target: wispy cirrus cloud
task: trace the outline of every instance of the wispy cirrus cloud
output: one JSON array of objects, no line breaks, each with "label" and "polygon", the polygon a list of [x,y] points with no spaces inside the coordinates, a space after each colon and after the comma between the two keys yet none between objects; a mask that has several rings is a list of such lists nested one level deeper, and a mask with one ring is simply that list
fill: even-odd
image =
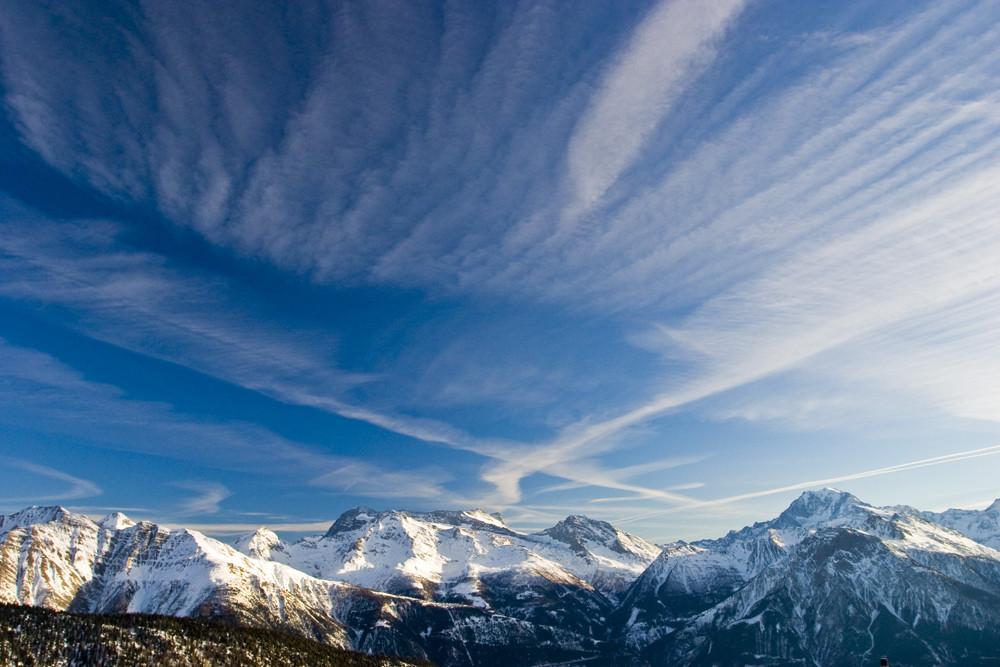
[{"label": "wispy cirrus cloud", "polygon": [[33,496],[26,498],[2,498],[0,501],[8,503],[23,502],[46,502],[61,501],[98,496],[103,493],[102,489],[94,483],[51,467],[16,458],[0,457],[0,466],[17,469],[68,484],[68,488],[63,492],[51,495]]},{"label": "wispy cirrus cloud", "polygon": [[595,95],[582,115],[567,148],[568,172],[576,198],[568,215],[575,216],[592,207],[619,178],[647,144],[648,137],[670,111],[676,99],[683,95],[686,84],[704,69],[714,56],[714,41],[744,8],[745,0],[728,0],[706,4],[685,0],[677,0],[656,5],[634,31],[627,44],[615,57]]},{"label": "wispy cirrus cloud", "polygon": [[446,484],[454,477],[440,466],[424,466],[414,469],[391,471],[370,462],[344,459],[342,463],[319,476],[308,481],[309,485],[371,498],[388,499],[406,499],[419,498],[426,502],[456,502],[459,496],[444,491]]},{"label": "wispy cirrus cloud", "polygon": [[[467,499],[446,490],[447,476],[432,466],[399,470],[367,460],[325,453],[315,448],[290,441],[255,424],[231,421],[223,422],[182,414],[166,404],[129,398],[119,388],[90,381],[50,356],[0,340],[0,374],[4,379],[0,391],[4,410],[18,415],[17,424],[41,433],[64,433],[101,447],[136,452],[171,458],[205,468],[254,473],[261,470],[335,492],[378,498],[398,497],[402,489],[428,499],[436,498],[464,505]],[[185,515],[218,513],[221,501],[233,494],[225,484],[188,479],[173,485],[199,493],[184,502],[178,511]],[[3,463],[71,484],[71,489],[61,495],[35,499],[66,500],[101,494],[101,489],[93,483],[42,465],[4,456]]]},{"label": "wispy cirrus cloud", "polygon": [[13,298],[63,306],[77,313],[76,327],[89,336],[135,352],[181,365],[288,403],[315,407],[423,440],[457,445],[468,440],[459,430],[432,420],[398,416],[351,404],[341,398],[348,389],[371,380],[370,376],[340,371],[331,363],[337,344],[335,336],[318,332],[312,324],[295,333],[287,324],[262,318],[259,306],[226,279],[216,275],[187,273],[169,265],[161,255],[124,251],[115,238],[123,231],[120,224],[104,221],[80,223],[54,223],[9,200],[1,246],[6,254],[0,261],[6,279],[0,279],[0,294]]},{"label": "wispy cirrus cloud", "polygon": [[[837,359],[843,374],[884,374],[883,385],[897,392],[937,391],[944,383],[962,394],[947,406],[955,414],[969,414],[974,406],[993,405],[995,390],[975,381],[962,390],[963,364],[947,382],[948,368],[928,367],[923,384],[907,383],[908,351],[882,344],[865,354],[864,340],[907,329],[912,350],[934,330],[946,330],[954,337],[936,351],[941,355],[989,352],[994,346],[961,322],[979,318],[991,322],[995,314],[992,296],[1000,289],[993,263],[1000,250],[994,215],[997,206],[995,158],[1000,154],[995,111],[1000,105],[994,91],[977,85],[996,63],[997,30],[982,27],[975,12],[947,8],[929,9],[880,38],[839,44],[843,55],[799,85],[775,95],[738,120],[682,164],[669,170],[662,184],[630,202],[587,240],[600,254],[580,244],[580,260],[606,267],[624,259],[629,264],[598,286],[628,305],[630,286],[642,286],[643,298],[653,301],[704,277],[707,285],[693,287],[695,295],[709,289],[716,292],[685,317],[652,328],[635,342],[685,366],[662,383],[668,387],[636,406],[607,418],[582,420],[525,459],[494,465],[488,474],[514,494],[519,480],[562,461],[614,448],[618,434],[705,399],[806,364],[826,353]],[[943,63],[936,55],[957,39],[966,47],[955,59]],[[677,225],[658,225],[654,210],[673,210]],[[954,329],[932,317],[960,312]],[[977,416],[998,419],[1000,412],[976,410]],[[636,249],[649,255],[636,259]]]},{"label": "wispy cirrus cloud", "polygon": [[[190,368],[290,404],[311,407],[434,444],[469,451],[500,463],[535,458],[533,445],[476,438],[437,420],[393,414],[343,400],[344,391],[367,378],[341,372],[325,363],[323,347],[310,331],[308,344],[302,334],[288,334],[285,328],[244,317],[238,298],[217,278],[178,274],[159,255],[120,252],[115,240],[121,226],[104,220],[54,226],[29,210],[12,205],[2,242],[9,281],[0,280],[0,294],[69,308],[77,314],[77,327],[87,335],[125,349]],[[47,383],[77,387],[77,396],[100,396],[109,406],[98,410],[86,401],[79,406],[70,392],[60,396],[64,410],[73,410],[85,425],[96,415],[116,414],[116,433],[145,433],[147,420],[170,423],[153,442],[145,435],[127,440],[148,443],[148,452],[166,445],[167,433],[176,440],[170,447],[176,456],[194,456],[204,462],[230,462],[233,447],[240,452],[246,466],[268,459],[272,451],[284,465],[315,464],[323,473],[310,478],[316,487],[380,497],[411,496],[467,504],[470,499],[445,490],[452,476],[433,466],[420,467],[420,482],[405,478],[415,472],[399,473],[348,457],[312,457],[267,430],[246,424],[194,426],[171,414],[170,407],[127,403],[132,408],[120,408],[114,387],[99,390],[51,358],[40,354],[42,364],[26,361],[18,367],[31,375],[47,368],[51,373]],[[629,485],[586,461],[570,465],[552,457],[548,472],[581,483],[674,497],[671,493]],[[487,471],[482,479],[501,490],[498,494],[487,492],[473,503],[504,507],[520,499],[516,477],[509,484]],[[209,433],[219,446],[202,451],[198,442]],[[29,233],[14,220],[32,219]],[[335,349],[335,341],[328,341],[327,356]]]},{"label": "wispy cirrus cloud", "polygon": [[[486,256],[506,222],[549,196],[565,139],[584,97],[575,84],[581,72],[596,66],[627,19],[604,7],[573,7],[533,3],[515,5],[413,4],[390,9],[380,3],[321,4],[284,9],[262,6],[233,20],[224,6],[146,4],[125,9],[68,7],[45,3],[2,8],[5,99],[26,144],[53,167],[115,200],[152,207],[177,226],[194,228],[213,243],[323,281],[456,283],[453,269],[468,262],[469,254]],[[485,217],[475,235],[457,234],[471,217]],[[97,24],[103,29],[62,30],[60,26]],[[600,29],[591,22],[603,14]]]},{"label": "wispy cirrus cloud", "polygon": [[[291,405],[308,406],[410,437],[487,457],[480,474],[498,504],[523,502],[522,481],[538,473],[559,478],[562,491],[591,484],[680,507],[691,503],[690,482],[650,489],[636,483],[638,467],[609,465],[607,455],[667,415],[705,405],[711,418],[781,419],[802,404],[781,378],[801,372],[828,402],[861,383],[890,392],[901,415],[928,404],[951,415],[996,421],[999,400],[992,385],[997,282],[990,260],[1000,254],[995,224],[1000,98],[990,83],[1000,67],[1000,31],[991,7],[978,3],[917,4],[862,34],[834,24],[783,41],[770,32],[768,6],[680,0],[640,9],[606,4],[297,5],[230,16],[224,4],[149,4],[109,10],[53,3],[0,4],[0,41],[4,102],[21,145],[75,183],[120,205],[125,222],[56,223],[4,200],[0,290],[6,298],[66,308],[69,327],[115,346],[189,368]],[[120,240],[135,207],[148,209],[174,227],[194,230],[224,255],[256,258],[273,270],[331,286],[387,286],[489,302],[495,307],[475,337],[514,323],[503,313],[528,301],[556,318],[583,311],[603,336],[575,339],[567,358],[601,358],[601,363],[534,366],[524,355],[491,355],[489,346],[461,345],[468,329],[441,331],[452,343],[412,353],[439,362],[400,371],[388,349],[368,373],[339,370],[336,327],[284,320],[230,276],[194,269]],[[517,442],[476,438],[457,426],[459,407],[488,405],[501,395],[535,435]],[[310,480],[329,489],[391,495],[390,486],[368,486],[369,464],[333,457]],[[624,392],[608,379],[626,340],[664,362],[644,364]],[[448,499],[449,471],[428,465],[423,485],[382,470],[382,478],[423,497]],[[397,382],[406,372],[405,390],[428,398],[423,405],[365,391],[376,381]],[[638,463],[665,471],[678,454],[665,445]],[[287,443],[277,445],[293,461],[313,460]],[[740,47],[754,52],[749,65],[738,63]],[[523,406],[547,400],[544,416]]]},{"label": "wispy cirrus cloud", "polygon": [[[531,458],[497,464],[488,475],[514,494],[520,480],[536,471],[559,469],[561,462],[612,448],[617,434],[685,406],[809,362],[812,358],[880,331],[918,321],[928,324],[928,317],[956,304],[984,306],[977,316],[991,318],[993,298],[982,298],[1000,290],[1000,278],[995,270],[995,258],[1000,252],[1000,237],[996,234],[994,212],[1000,204],[994,185],[1000,172],[985,171],[910,208],[799,256],[776,270],[707,302],[678,327],[661,329],[663,349],[670,354],[689,354],[698,371],[674,388],[608,420],[576,423],[550,444],[535,449]],[[984,381],[962,384],[970,378],[958,367],[955,381],[947,384],[967,402],[964,411],[996,403],[996,389]],[[853,363],[878,360],[878,370],[868,367],[867,373],[889,372],[910,362],[905,349],[892,350],[883,344],[869,356],[855,352],[848,359]],[[882,379],[896,391],[916,391],[905,375]],[[941,378],[925,378],[924,390],[942,385]],[[978,411],[979,418],[1000,419],[1000,413]],[[958,395],[950,409],[963,413]],[[979,339],[991,349],[997,345],[990,339]],[[989,362],[981,369],[988,375]],[[948,332],[961,336],[959,328]],[[867,372],[858,366],[861,378]]]},{"label": "wispy cirrus cloud", "polygon": [[[153,36],[145,56],[116,44],[104,44],[106,58],[63,67],[65,34],[43,53],[17,37],[37,27],[31,7],[8,8],[7,97],[18,118],[55,120],[22,127],[28,142],[67,173],[114,172],[159,182],[161,211],[177,225],[192,225],[218,245],[265,256],[278,265],[325,280],[349,279],[474,292],[482,290],[609,307],[649,308],[669,298],[690,301],[745,277],[811,233],[833,235],[922,193],[961,169],[989,159],[994,142],[993,98],[979,83],[994,69],[996,38],[976,7],[958,3],[935,7],[867,35],[817,35],[772,57],[794,59],[798,50],[827,52],[822,64],[779,84],[756,72],[720,100],[710,135],[690,153],[644,161],[643,179],[622,180],[613,207],[563,221],[562,176],[573,182],[596,179],[583,190],[602,192],[667,131],[657,126],[694,75],[712,63],[717,40],[742,13],[741,3],[663,2],[591,54],[580,46],[593,33],[579,29],[588,10],[562,11],[540,4],[496,12],[449,5],[442,24],[416,5],[398,13],[365,3],[314,17],[303,9],[279,18],[309,46],[299,62],[268,31],[218,20],[215,7],[147,5],[138,16],[117,17],[126,35],[142,29]],[[108,114],[97,100],[111,91],[139,115],[141,95],[165,98],[158,118]],[[100,143],[81,162],[76,133],[96,137]],[[150,69],[157,83],[152,91],[129,89],[133,81],[145,81]],[[92,184],[107,194],[128,194],[129,187],[106,186],[95,176]],[[209,54],[247,51],[247,60],[209,58]],[[111,122],[136,136],[126,142],[110,130]],[[58,96],[67,89],[80,89],[84,102]],[[73,83],[59,88],[42,84],[45,78]],[[578,83],[589,76],[602,82],[594,89]],[[440,59],[427,55],[439,43],[446,46]],[[277,77],[300,66],[304,75]],[[266,104],[290,96],[295,104]]]},{"label": "wispy cirrus cloud", "polygon": [[[992,165],[997,151],[994,90],[980,85],[997,64],[995,48],[1000,38],[977,12],[964,5],[937,6],[890,28],[877,29],[870,40],[839,41],[828,36],[818,43],[833,54],[804,76],[765,90],[759,99],[745,100],[750,91],[736,88],[721,107],[747,102],[746,111],[716,120],[719,128],[681,159],[649,163],[643,179],[620,184],[631,191],[599,216],[592,216],[558,244],[532,250],[533,279],[549,281],[549,294],[597,301],[603,308],[654,311],[667,303],[673,308],[695,303],[816,243],[846,233],[947,187],[955,177]],[[562,262],[546,262],[546,254],[557,251]],[[941,52],[954,52],[952,60],[939,58]],[[524,277],[509,275],[513,287]]]},{"label": "wispy cirrus cloud", "polygon": [[[363,378],[340,373],[320,359],[321,347],[259,321],[249,327],[231,293],[221,290],[217,280],[178,275],[156,255],[118,252],[114,240],[120,226],[106,221],[54,227],[23,208],[9,218],[3,245],[9,281],[0,281],[0,294],[71,308],[78,316],[77,326],[87,335],[122,348],[178,364],[293,405],[307,406],[371,424],[391,432],[505,461],[532,447],[509,442],[478,439],[437,420],[397,415],[349,403],[341,397],[346,389]],[[240,451],[240,465],[250,468],[274,456],[283,468],[312,467],[312,486],[375,498],[417,497],[440,500],[441,504],[507,506],[521,497],[516,488],[472,497],[446,490],[453,477],[434,465],[398,472],[353,458],[310,454],[266,430],[247,424],[191,424],[172,412],[170,406],[123,401],[115,388],[92,385],[48,356],[39,353],[37,362],[27,358],[6,372],[48,385],[44,392],[55,392],[59,401],[46,400],[45,408],[79,415],[78,426],[114,413],[116,422],[107,429],[151,452],[169,448],[174,456],[190,456],[207,465],[236,465],[231,452]],[[558,468],[554,459],[550,473],[622,489],[624,483],[584,463]],[[20,216],[33,220],[29,235],[9,221]],[[150,422],[160,424],[157,438],[148,437]],[[630,489],[655,495],[661,492],[625,485]],[[488,473],[483,478],[491,485],[503,485]],[[12,363],[30,352],[24,350],[8,359]],[[218,445],[203,449],[206,436]],[[102,408],[92,405],[99,397]]]},{"label": "wispy cirrus cloud", "polygon": [[173,486],[196,492],[198,495],[183,500],[179,511],[182,516],[199,516],[209,514],[216,514],[220,512],[220,503],[234,494],[222,483],[194,480],[186,480],[173,483]]},{"label": "wispy cirrus cloud", "polygon": [[632,522],[679,511],[684,511],[699,507],[712,507],[740,502],[749,499],[838,484],[845,482],[908,471],[916,469],[947,464],[960,461],[996,455],[1000,454],[1000,445],[958,452],[931,458],[907,462],[881,468],[858,472],[831,478],[807,481],[785,486],[693,503],[692,505],[675,507],[618,519],[618,523],[627,524]]}]

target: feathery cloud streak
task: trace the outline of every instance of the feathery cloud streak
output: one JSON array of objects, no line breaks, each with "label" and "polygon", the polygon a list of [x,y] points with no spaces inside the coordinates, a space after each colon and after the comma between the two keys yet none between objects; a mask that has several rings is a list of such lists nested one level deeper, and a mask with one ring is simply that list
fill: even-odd
[{"label": "feathery cloud streak", "polygon": [[678,0],[657,5],[636,29],[625,48],[616,57],[592,101],[584,112],[568,146],[569,173],[578,203],[569,215],[577,215],[593,206],[616,181],[644,147],[650,134],[669,112],[674,102],[684,91],[684,84],[705,68],[713,56],[713,43],[744,6],[744,0],[725,0],[709,3],[699,3],[693,0]]},{"label": "feathery cloud streak", "polygon": [[[1000,152],[996,114],[1000,101],[992,90],[969,100],[969,86],[996,65],[997,30],[984,31],[959,58],[969,69],[949,76],[935,61],[937,49],[917,50],[900,61],[893,52],[922,37],[941,16],[932,10],[886,41],[864,41],[833,68],[740,121],[719,142],[710,144],[681,169],[724,174],[721,160],[732,158],[747,176],[763,174],[760,191],[746,190],[710,220],[672,241],[646,244],[637,236],[628,239],[628,247],[652,247],[665,268],[703,258],[724,277],[735,269],[717,265],[743,255],[757,275],[734,284],[676,324],[658,326],[636,340],[646,347],[693,366],[688,376],[642,405],[605,420],[575,424],[529,460],[497,468],[489,473],[511,490],[527,475],[578,455],[604,451],[616,445],[604,439],[673,410],[803,364],[818,355],[883,330],[898,329],[963,306],[963,318],[995,319],[994,298],[1000,286],[994,264],[1000,249],[994,214],[1000,204],[994,185],[1000,175],[993,166]],[[946,366],[935,366],[954,390],[966,387],[946,405],[951,412],[998,420],[1000,412],[973,407],[996,404],[996,390],[983,381],[970,382],[964,371],[985,379],[990,362],[979,373],[967,364],[951,376]],[[883,345],[870,355],[853,348],[851,358],[838,357],[842,372],[868,376],[878,368],[890,372],[912,362],[903,350]],[[970,14],[937,33],[935,48],[977,29]],[[929,378],[914,388],[904,375],[882,378],[894,391],[935,391],[944,378]],[[856,89],[847,115],[829,123],[828,101]],[[632,203],[617,223],[626,228],[636,225],[627,215],[661,200],[658,192]],[[817,115],[822,123],[796,147],[788,146],[787,130],[803,131]],[[732,188],[723,180],[712,187],[724,202]],[[957,327],[947,329],[967,346],[975,343]],[[911,91],[908,106],[899,104],[900,88]],[[804,120],[798,124],[778,120],[791,114]],[[779,158],[771,155],[774,145],[787,152]],[[672,193],[673,172],[662,188]],[[770,266],[753,266],[765,254]],[[964,349],[951,340],[948,349]],[[771,224],[758,223],[766,213]]]},{"label": "feathery cloud streak", "polygon": [[71,500],[102,495],[102,490],[92,482],[46,466],[19,459],[9,458],[0,458],[0,462],[6,466],[60,481],[70,485],[67,490],[59,494],[44,496],[33,496],[25,499],[9,498],[2,498],[3,502],[28,502],[42,501],[49,502]]},{"label": "feathery cloud streak", "polygon": [[[449,474],[433,466],[423,466],[403,472],[366,460],[322,453],[318,448],[295,443],[252,423],[208,421],[203,417],[185,415],[164,404],[127,398],[118,388],[93,382],[48,355],[0,341],[0,372],[5,381],[0,386],[4,421],[12,422],[16,412],[19,423],[43,434],[66,434],[111,450],[124,450],[174,459],[212,470],[252,473],[264,470],[271,476],[290,476],[297,483],[342,493],[360,485],[368,498],[418,497],[462,504],[472,500],[456,496],[443,488]],[[66,500],[102,494],[95,484],[39,464],[3,456],[1,463],[72,484],[70,491],[54,496],[35,497],[36,501]],[[218,513],[220,502],[232,494],[222,483],[196,481],[169,482],[169,484],[201,493],[182,502],[181,515]],[[109,422],[108,415],[114,415],[114,423]]]},{"label": "feathery cloud streak", "polygon": [[1000,445],[965,451],[936,457],[825,479],[802,482],[791,485],[695,503],[691,505],[666,509],[651,513],[618,519],[618,523],[624,524],[669,513],[694,509],[700,507],[710,507],[729,504],[754,498],[785,493],[818,487],[822,487],[860,479],[897,473],[927,467],[1000,454]]}]

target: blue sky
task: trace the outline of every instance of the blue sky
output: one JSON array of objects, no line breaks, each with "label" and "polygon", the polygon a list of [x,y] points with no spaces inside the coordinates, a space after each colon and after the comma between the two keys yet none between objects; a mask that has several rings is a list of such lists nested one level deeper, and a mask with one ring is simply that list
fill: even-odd
[{"label": "blue sky", "polygon": [[355,504],[419,510],[482,507],[525,529],[543,528],[570,514],[588,514],[655,541],[709,537],[776,514],[804,489],[832,484],[876,504],[905,503],[925,509],[983,506],[1000,495],[1000,72],[1000,5],[978,2],[615,2],[100,3],[0,2],[0,512],[55,502],[96,516],[111,510],[224,535],[265,524],[290,534],[318,530]]}]

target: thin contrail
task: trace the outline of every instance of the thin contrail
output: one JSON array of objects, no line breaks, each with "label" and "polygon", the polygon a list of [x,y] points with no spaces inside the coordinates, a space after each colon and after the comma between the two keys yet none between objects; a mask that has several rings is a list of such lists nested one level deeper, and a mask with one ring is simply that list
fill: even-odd
[{"label": "thin contrail", "polygon": [[694,508],[722,505],[743,500],[813,487],[829,485],[852,480],[898,472],[985,456],[1000,454],[1000,445],[988,447],[945,455],[832,478],[809,481],[772,489],[683,505],[618,520],[616,523],[626,523],[661,515]]}]

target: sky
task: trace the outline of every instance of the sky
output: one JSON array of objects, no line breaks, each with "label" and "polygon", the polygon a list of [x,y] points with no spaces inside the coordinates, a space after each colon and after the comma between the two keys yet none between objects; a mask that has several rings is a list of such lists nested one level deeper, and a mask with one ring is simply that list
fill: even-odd
[{"label": "sky", "polygon": [[524,531],[549,527],[569,514],[585,514],[656,542],[709,538],[776,515],[803,491],[833,485],[876,505],[983,508],[1000,494],[1000,4],[986,2],[713,0],[516,2],[58,2],[13,0],[0,3],[0,512],[53,503],[97,517],[110,511],[227,537],[266,525],[288,536],[319,532],[352,506],[417,510],[482,508]]}]

